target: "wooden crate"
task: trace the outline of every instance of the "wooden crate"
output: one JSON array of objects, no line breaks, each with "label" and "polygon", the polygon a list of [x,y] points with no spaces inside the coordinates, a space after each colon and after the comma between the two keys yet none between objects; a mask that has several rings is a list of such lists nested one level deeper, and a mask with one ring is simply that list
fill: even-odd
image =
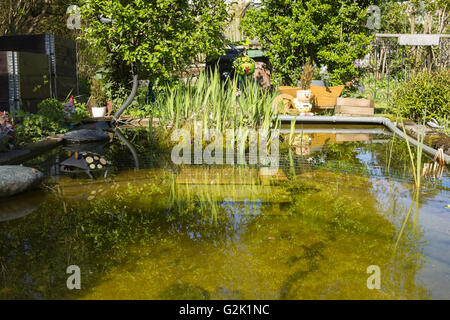
[{"label": "wooden crate", "polygon": [[349,116],[369,116],[374,114],[374,101],[367,99],[343,98],[338,98],[336,102],[335,113],[336,115]]}]

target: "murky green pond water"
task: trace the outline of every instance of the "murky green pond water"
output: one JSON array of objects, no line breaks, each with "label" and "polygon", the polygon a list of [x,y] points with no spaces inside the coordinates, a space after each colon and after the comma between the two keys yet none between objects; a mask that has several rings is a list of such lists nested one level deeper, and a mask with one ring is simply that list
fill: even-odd
[{"label": "murky green pond water", "polygon": [[[48,175],[46,188],[3,201],[0,211],[0,299],[351,299],[411,299],[450,298],[450,208],[448,172],[444,170],[441,178],[429,178],[421,193],[419,228],[409,221],[396,249],[395,244],[406,213],[411,204],[413,192],[407,152],[402,142],[394,142],[389,178],[387,169],[392,139],[373,127],[360,127],[362,133],[348,132],[349,127],[299,127],[302,143],[289,152],[284,148],[279,174],[269,180],[257,166],[176,166],[171,164],[169,148],[156,142],[162,133],[151,131],[123,131],[124,136],[135,146],[136,158],[117,134],[111,143],[73,148],[61,148],[28,162]],[[61,172],[61,163],[76,152],[81,154],[87,148],[111,162],[109,169],[93,173],[94,179],[82,172]],[[81,269],[81,290],[68,290],[66,268],[75,264]],[[367,268],[373,265],[380,267],[381,290],[367,288]]]}]

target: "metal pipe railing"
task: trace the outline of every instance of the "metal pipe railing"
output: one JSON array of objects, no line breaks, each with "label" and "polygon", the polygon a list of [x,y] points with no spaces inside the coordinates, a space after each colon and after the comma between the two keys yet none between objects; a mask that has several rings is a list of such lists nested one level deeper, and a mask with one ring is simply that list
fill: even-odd
[{"label": "metal pipe railing", "polygon": [[[316,124],[320,123],[329,124],[367,124],[382,125],[389,129],[394,135],[401,138],[405,140],[407,139],[409,143],[416,147],[419,145],[419,142],[415,139],[407,135],[405,136],[403,132],[393,123],[388,119],[384,117],[356,117],[334,116],[299,116],[279,115],[278,118],[281,121],[290,121],[294,120],[298,123],[312,123]],[[434,157],[438,151],[435,149],[430,147],[423,144],[422,148],[424,153],[432,157]],[[446,164],[450,164],[450,156],[446,154],[443,155]]]}]

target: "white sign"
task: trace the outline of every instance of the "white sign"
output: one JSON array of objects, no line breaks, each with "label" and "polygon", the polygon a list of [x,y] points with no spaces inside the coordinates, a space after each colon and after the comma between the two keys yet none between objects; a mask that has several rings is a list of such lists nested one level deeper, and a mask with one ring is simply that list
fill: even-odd
[{"label": "white sign", "polygon": [[398,40],[399,45],[424,46],[438,46],[440,41],[440,36],[438,35],[426,34],[403,34],[399,35]]}]

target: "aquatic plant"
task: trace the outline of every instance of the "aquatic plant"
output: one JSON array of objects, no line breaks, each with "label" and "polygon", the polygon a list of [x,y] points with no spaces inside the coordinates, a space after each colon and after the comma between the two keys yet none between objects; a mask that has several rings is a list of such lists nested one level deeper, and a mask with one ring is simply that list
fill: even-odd
[{"label": "aquatic plant", "polygon": [[274,113],[271,107],[276,93],[261,89],[258,84],[250,79],[246,79],[240,82],[236,77],[221,81],[218,71],[207,73],[201,73],[196,80],[192,79],[175,87],[167,86],[158,93],[155,104],[155,117],[159,117],[164,122],[168,122],[179,128],[188,122],[201,121],[204,128],[215,128],[222,131],[226,128],[235,129],[241,127],[250,127],[254,128],[262,126],[269,128],[272,124],[272,117]]},{"label": "aquatic plant", "polygon": [[[412,201],[405,218],[399,233],[397,241],[395,247],[397,247],[401,237],[403,235],[406,225],[409,220],[413,208],[414,206],[414,225],[417,231],[418,226],[419,212],[420,189],[421,183],[422,159],[423,141],[425,133],[424,134],[424,129],[418,131],[418,143],[416,149],[416,158],[415,160],[410,144],[407,138],[406,141],[407,146],[410,157],[410,165],[411,165],[414,177],[414,192]],[[403,122],[403,121],[401,123],[403,131],[406,138],[407,136]]]},{"label": "aquatic plant", "polygon": [[[402,128],[404,134],[406,139],[405,139],[410,158],[410,165],[411,165],[414,177],[414,192],[412,201],[404,220],[395,246],[397,248],[398,244],[403,233],[412,211],[413,206],[414,208],[414,217],[413,222],[416,233],[418,233],[419,223],[419,211],[420,193],[421,181],[422,169],[423,165],[422,160],[423,147],[425,134],[425,125],[427,116],[428,96],[425,102],[425,106],[422,117],[423,121],[421,126],[419,126],[417,137],[416,154],[416,158],[414,159],[412,148],[410,145],[403,121],[404,120],[400,119]],[[432,91],[428,91],[429,93]],[[429,84],[428,87],[429,90]]]}]

